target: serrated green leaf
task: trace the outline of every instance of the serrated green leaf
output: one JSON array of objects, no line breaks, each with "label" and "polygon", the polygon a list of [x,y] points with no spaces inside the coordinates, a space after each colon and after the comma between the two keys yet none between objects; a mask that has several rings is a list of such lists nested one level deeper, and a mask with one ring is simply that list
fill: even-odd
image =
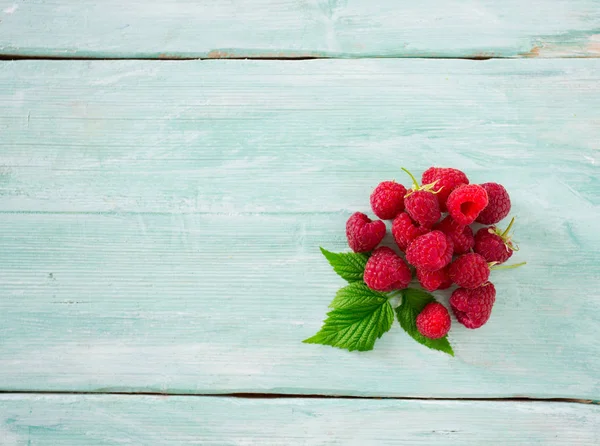
[{"label": "serrated green leaf", "polygon": [[355,308],[366,306],[380,305],[388,300],[388,296],[385,294],[371,290],[364,282],[354,282],[339,290],[330,305],[330,308],[340,309]]},{"label": "serrated green leaf", "polygon": [[395,309],[397,318],[401,326],[413,339],[429,348],[441,351],[454,356],[453,350],[446,336],[439,339],[431,339],[424,336],[419,333],[416,326],[416,319],[418,315],[427,304],[435,301],[435,298],[430,294],[422,290],[410,288],[403,290],[402,304]]},{"label": "serrated green leaf", "polygon": [[[350,296],[340,300],[340,307],[329,312],[322,328],[317,334],[303,342],[307,343],[328,345],[349,350],[367,351],[372,350],[376,340],[391,328],[394,318],[393,310],[387,299],[380,293],[373,292],[366,287],[366,293],[360,286],[360,296],[353,300]],[[352,300],[356,305],[351,305]],[[371,293],[369,297],[367,292]]]},{"label": "serrated green leaf", "polygon": [[361,253],[333,253],[328,251],[321,247],[321,251],[333,268],[335,272],[345,280],[349,282],[359,282],[363,280],[363,274],[369,255]]},{"label": "serrated green leaf", "polygon": [[410,306],[420,313],[427,304],[436,301],[433,295],[421,289],[411,288],[407,288],[402,291],[402,295],[403,301],[410,303]]}]

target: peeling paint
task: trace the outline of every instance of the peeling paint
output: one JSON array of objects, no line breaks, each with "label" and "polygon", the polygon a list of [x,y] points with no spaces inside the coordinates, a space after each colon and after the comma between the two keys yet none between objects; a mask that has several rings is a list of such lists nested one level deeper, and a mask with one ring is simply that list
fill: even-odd
[{"label": "peeling paint", "polygon": [[221,59],[232,58],[237,57],[233,54],[225,51],[217,50],[211,50],[207,55],[208,58]]},{"label": "peeling paint", "polygon": [[519,56],[527,58],[595,58],[600,57],[600,34],[595,34],[591,35],[579,35],[575,37],[564,38],[564,42],[557,38],[537,44],[528,52],[519,54]]},{"label": "peeling paint", "polygon": [[189,56],[185,56],[180,54],[170,53],[160,53],[157,57],[158,59],[165,60],[188,60],[197,58],[198,57]]},{"label": "peeling paint", "polygon": [[521,53],[520,56],[528,58],[535,58],[540,56],[540,54],[541,48],[538,46],[534,46],[530,51],[525,53]]},{"label": "peeling paint", "polygon": [[305,52],[283,51],[263,51],[227,50],[213,50],[207,53],[206,59],[246,59],[244,58],[252,59],[291,59],[314,58],[325,58],[324,53],[312,52],[313,51]]},{"label": "peeling paint", "polygon": [[587,52],[597,57],[600,57],[600,34],[595,34],[591,36],[590,37],[588,44],[586,48]]},{"label": "peeling paint", "polygon": [[496,53],[492,52],[478,52],[471,55],[466,57],[466,58],[470,59],[479,60],[486,60],[497,57],[499,56]]}]

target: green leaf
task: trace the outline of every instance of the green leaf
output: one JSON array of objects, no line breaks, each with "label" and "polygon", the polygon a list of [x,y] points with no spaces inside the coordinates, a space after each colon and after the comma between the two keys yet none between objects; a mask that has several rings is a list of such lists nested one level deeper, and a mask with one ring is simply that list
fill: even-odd
[{"label": "green leaf", "polygon": [[396,308],[396,312],[399,323],[402,327],[413,339],[431,349],[438,350],[454,356],[453,350],[446,336],[439,339],[431,339],[424,336],[419,333],[416,326],[416,319],[418,315],[428,303],[436,301],[432,294],[430,294],[422,290],[408,288],[403,291],[402,304]]},{"label": "green leaf", "polygon": [[393,310],[385,295],[371,291],[363,284],[356,284],[361,286],[356,286],[352,284],[339,291],[345,290],[343,298],[337,296],[331,304],[340,306],[329,312],[322,328],[317,334],[302,342],[307,343],[328,345],[349,350],[367,351],[372,350],[376,340],[391,328],[394,317]]},{"label": "green leaf", "polygon": [[369,255],[361,253],[333,253],[328,251],[321,247],[321,251],[333,268],[336,273],[348,282],[359,282],[363,280],[363,274]]},{"label": "green leaf", "polygon": [[335,297],[329,306],[332,308],[339,309],[356,308],[364,306],[371,306],[377,303],[382,304],[388,300],[388,296],[385,294],[371,290],[364,282],[354,282],[341,289],[337,292]]},{"label": "green leaf", "polygon": [[419,313],[422,311],[427,304],[436,301],[433,295],[421,289],[407,288],[402,291],[403,303],[406,302]]}]

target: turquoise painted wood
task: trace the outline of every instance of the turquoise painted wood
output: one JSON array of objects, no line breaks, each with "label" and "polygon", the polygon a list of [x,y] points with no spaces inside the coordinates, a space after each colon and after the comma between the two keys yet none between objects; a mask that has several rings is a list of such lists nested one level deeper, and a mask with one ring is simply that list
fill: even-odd
[{"label": "turquoise painted wood", "polygon": [[[599,184],[598,168],[600,60],[499,60],[482,62],[441,60],[279,61],[59,61],[21,61],[0,63],[0,298],[0,390],[143,391],[186,393],[278,392],[283,393],[439,397],[566,397],[598,400],[600,302],[592,297],[600,285]],[[513,260],[530,262],[525,269],[493,273],[499,297],[490,323],[476,332],[456,326],[451,335],[457,358],[426,350],[406,336],[397,325],[369,353],[359,354],[299,342],[317,330],[335,290],[341,285],[317,249],[321,245],[333,250],[345,250],[344,222],[352,210],[368,211],[368,194],[383,179],[407,180],[399,168],[404,165],[418,172],[433,164],[462,167],[474,182],[501,181],[512,193],[520,251]]]},{"label": "turquoise painted wood", "polygon": [[533,0],[525,5],[519,0],[494,1],[428,0],[416,2],[391,0],[372,2],[357,0],[238,0],[223,1],[203,0],[145,0],[141,1],[93,0],[13,0],[3,2],[0,12],[0,53],[4,55],[78,57],[158,58],[311,57],[598,57],[600,53],[600,7],[597,0]]},{"label": "turquoise painted wood", "polygon": [[303,398],[262,400],[229,398],[184,397],[54,395],[50,396],[22,395],[1,395],[0,400],[0,433],[3,445],[76,445],[153,444],[176,445],[188,444],[233,445],[264,444],[272,445],[293,444],[337,445],[394,444],[428,445],[521,444],[561,445],[597,445],[600,440],[600,407],[592,405],[528,402],[480,402],[434,401],[302,399]]}]

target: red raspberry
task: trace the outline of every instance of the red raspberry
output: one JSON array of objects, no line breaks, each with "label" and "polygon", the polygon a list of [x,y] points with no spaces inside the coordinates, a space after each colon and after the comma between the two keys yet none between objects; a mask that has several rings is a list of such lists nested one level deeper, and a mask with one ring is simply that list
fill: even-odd
[{"label": "red raspberry", "polygon": [[373,253],[367,262],[364,272],[364,281],[368,287],[374,290],[384,292],[407,288],[412,278],[411,272],[405,261],[390,248],[386,247],[379,247]]},{"label": "red raspberry", "polygon": [[490,273],[490,268],[484,257],[479,254],[473,253],[468,253],[457,258],[449,267],[449,275],[453,282],[462,287],[470,289],[476,288],[484,284],[488,280]]},{"label": "red raspberry", "polygon": [[440,269],[449,264],[452,258],[453,246],[452,241],[441,232],[436,230],[428,233],[417,238],[409,245],[406,251],[406,260],[418,269],[426,271],[435,271]]},{"label": "red raspberry", "polygon": [[406,210],[411,217],[422,226],[430,227],[439,220],[441,214],[436,196],[430,192],[423,190],[419,190],[411,193],[406,197],[405,202]]},{"label": "red raspberry", "polygon": [[472,229],[466,225],[462,225],[454,221],[450,215],[449,215],[440,222],[434,226],[434,228],[443,232],[450,238],[452,239],[454,247],[454,254],[463,254],[469,252],[473,247],[475,242]]},{"label": "red raspberry", "polygon": [[403,251],[405,251],[411,241],[420,236],[430,231],[427,228],[416,225],[407,213],[401,212],[394,220],[392,226],[392,234],[399,248]]},{"label": "red raspberry", "polygon": [[488,204],[488,198],[486,190],[481,186],[473,184],[460,186],[452,191],[447,201],[447,207],[450,214],[455,221],[460,224],[467,225],[473,223],[480,213]]},{"label": "red raspberry", "polygon": [[463,184],[469,184],[469,181],[466,175],[460,170],[452,168],[441,168],[431,167],[424,172],[422,176],[422,184],[430,184],[437,181],[435,188],[438,191],[437,196],[441,211],[444,212],[447,210],[446,203],[448,197],[454,189]]},{"label": "red raspberry", "polygon": [[416,319],[417,330],[424,336],[428,338],[435,339],[442,338],[450,331],[451,321],[448,310],[441,304],[437,302],[431,302],[425,306]]},{"label": "red raspberry", "polygon": [[442,215],[440,209],[436,196],[429,192],[423,190],[419,190],[410,194],[404,201],[406,208],[406,212],[418,223],[422,226],[430,228],[435,222],[439,220]]},{"label": "red raspberry", "polygon": [[372,250],[381,242],[385,235],[386,231],[385,223],[381,220],[373,221],[367,217],[364,213],[356,212],[348,220],[346,226],[346,234],[350,248],[355,252],[367,252]]},{"label": "red raspberry", "polygon": [[416,275],[422,287],[426,290],[431,292],[437,290],[441,290],[449,288],[452,284],[452,280],[450,278],[448,272],[448,266],[439,270],[430,272],[419,269],[417,269]]},{"label": "red raspberry", "polygon": [[480,327],[486,323],[490,317],[495,300],[496,292],[494,285],[490,282],[485,285],[475,289],[458,288],[453,292],[449,301],[451,307],[458,321],[466,327],[470,329],[475,329]]},{"label": "red raspberry", "polygon": [[440,219],[441,215],[438,199],[432,191],[436,184],[429,184],[422,186],[419,185],[415,177],[406,169],[402,168],[406,172],[407,172],[413,181],[413,187],[408,192],[404,200],[406,211],[411,217],[415,221],[422,226],[430,228]]},{"label": "red raspberry", "polygon": [[487,262],[503,263],[511,257],[514,251],[519,249],[513,245],[511,238],[508,234],[514,222],[514,217],[505,231],[503,231],[493,226],[480,229],[475,236],[475,252],[483,256]]},{"label": "red raspberry", "polygon": [[394,219],[399,213],[403,211],[405,207],[404,202],[404,197],[407,192],[406,188],[401,184],[391,181],[384,181],[375,188],[370,197],[371,206],[375,215],[381,219],[387,220]]},{"label": "red raspberry", "polygon": [[479,215],[476,220],[478,222],[484,224],[494,224],[499,222],[509,214],[511,207],[511,203],[510,198],[505,188],[501,184],[491,182],[489,183],[485,183],[481,185],[486,191],[488,195],[488,204]]}]

